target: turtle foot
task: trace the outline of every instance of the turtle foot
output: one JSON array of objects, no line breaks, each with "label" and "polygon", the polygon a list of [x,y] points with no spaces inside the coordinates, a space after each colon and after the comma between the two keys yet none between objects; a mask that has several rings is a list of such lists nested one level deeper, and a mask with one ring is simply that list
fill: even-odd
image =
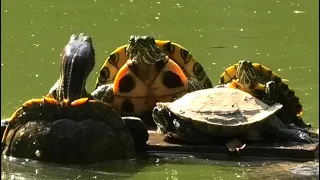
[{"label": "turtle foot", "polygon": [[237,139],[235,139],[231,141],[227,143],[226,142],[226,146],[230,152],[234,152],[235,151],[240,152],[240,150],[244,149],[246,146],[247,145],[242,143]]}]

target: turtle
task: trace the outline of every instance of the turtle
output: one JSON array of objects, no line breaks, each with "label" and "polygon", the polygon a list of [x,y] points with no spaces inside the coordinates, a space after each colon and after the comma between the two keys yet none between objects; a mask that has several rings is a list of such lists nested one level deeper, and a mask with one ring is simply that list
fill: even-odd
[{"label": "turtle", "polygon": [[169,102],[185,94],[199,89],[210,88],[212,84],[203,68],[186,49],[179,45],[170,41],[156,40],[151,36],[130,36],[129,43],[118,48],[108,57],[101,69],[96,84],[96,88],[91,94],[94,98],[105,101],[113,106],[122,116],[127,115],[139,117],[146,123],[152,123],[151,113],[153,108],[157,102]]},{"label": "turtle", "polygon": [[263,141],[270,142],[279,142],[288,141],[306,143],[311,143],[315,141],[305,132],[300,130],[300,128],[289,128],[283,124],[281,120],[274,114],[283,107],[278,102],[270,106],[264,103],[250,94],[238,89],[223,87],[225,86],[218,86],[214,88],[199,90],[189,93],[172,102],[158,102],[153,111],[153,118],[158,127],[157,131],[165,136],[166,141],[178,143],[204,144],[217,143],[225,143],[235,139],[242,141],[253,142],[259,142]]},{"label": "turtle", "polygon": [[[28,100],[18,109],[12,115],[4,132],[2,139],[2,155],[33,159],[41,161],[57,163],[88,164],[110,160],[127,159],[132,159],[136,157],[136,148],[132,137],[126,121],[130,121],[128,116],[125,121],[108,103],[102,101],[93,99],[85,90],[86,80],[95,63],[95,52],[92,43],[92,38],[81,33],[80,35],[72,35],[68,43],[63,50],[60,73],[60,78],[50,90],[48,95],[41,98]],[[134,125],[137,126],[136,119],[132,119]],[[147,133],[146,128],[143,132]]]},{"label": "turtle", "polygon": [[[300,127],[305,128],[309,128],[312,126],[304,122],[301,116],[303,112],[302,105],[300,101],[300,98],[296,96],[295,92],[286,84],[280,76],[267,67],[262,65],[258,63],[253,63],[250,61],[242,60],[238,63],[233,65],[225,69],[225,71],[221,74],[219,82],[220,85],[224,84],[228,87],[232,88],[236,88],[251,94],[266,103],[270,105],[270,103],[277,102],[283,104],[283,108],[279,111],[278,116],[287,124],[294,124]],[[277,90],[272,90],[278,93],[272,93],[273,97],[267,99],[272,101],[267,102],[266,99],[263,99],[269,89],[266,85],[269,81],[274,81],[276,85]],[[290,122],[284,120],[291,120]],[[291,114],[290,118],[287,117]]]}]

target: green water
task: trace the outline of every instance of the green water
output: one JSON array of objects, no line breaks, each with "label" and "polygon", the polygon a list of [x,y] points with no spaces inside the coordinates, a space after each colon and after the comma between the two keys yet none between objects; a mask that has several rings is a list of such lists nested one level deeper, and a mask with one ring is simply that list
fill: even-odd
[{"label": "green water", "polygon": [[[319,36],[318,0],[301,1],[297,0],[249,0],[245,1],[235,0],[184,0],[124,0],[112,1],[94,0],[90,1],[78,0],[57,0],[53,1],[47,0],[1,0],[1,119],[10,117],[14,110],[27,100],[45,95],[58,77],[60,65],[60,54],[62,49],[67,42],[71,34],[83,32],[92,36],[96,54],[96,66],[87,82],[88,90],[92,90],[99,70],[107,56],[118,46],[126,44],[130,35],[152,35],[157,39],[169,40],[179,43],[189,50],[204,67],[215,85],[224,68],[242,59],[258,62],[272,69],[288,81],[289,86],[295,90],[304,107],[303,120],[312,123],[314,127],[319,127],[319,44],[318,40]],[[235,165],[227,166],[210,165],[201,163],[192,164],[188,163],[179,164],[167,162],[160,166],[150,161],[151,165],[141,169],[137,172],[129,172],[129,176],[138,179],[146,178],[153,179],[193,179],[197,177],[204,179],[240,179],[236,176],[242,173],[241,167]],[[29,166],[19,165],[15,171],[23,177],[24,173],[28,177],[34,175],[34,168],[29,172]],[[58,177],[61,173],[45,166],[40,166],[45,172],[49,172],[48,179]],[[73,179],[82,174],[82,177],[91,177],[89,172],[72,170],[71,175],[66,177]],[[115,173],[115,179],[127,178],[128,173]]]}]

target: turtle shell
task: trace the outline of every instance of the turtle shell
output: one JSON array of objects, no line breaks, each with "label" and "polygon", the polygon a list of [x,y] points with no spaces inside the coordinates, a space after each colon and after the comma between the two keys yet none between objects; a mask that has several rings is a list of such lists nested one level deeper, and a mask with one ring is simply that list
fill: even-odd
[{"label": "turtle shell", "polygon": [[158,72],[153,72],[154,76],[150,75],[146,80],[148,81],[143,81],[136,76],[134,71],[125,64],[119,71],[115,79],[113,91],[114,97],[113,101],[108,103],[112,104],[113,108],[117,110],[121,115],[134,115],[143,116],[146,112],[150,112],[156,104],[156,102],[164,102],[171,101],[176,98],[180,97],[188,92],[188,81],[186,77],[178,65],[172,60],[168,59],[163,65],[162,71]]},{"label": "turtle shell", "polygon": [[61,163],[78,163],[82,164],[102,162],[108,160],[126,159],[135,157],[134,145],[129,132],[122,118],[107,104],[101,101],[84,98],[79,99],[72,102],[65,101],[61,103],[52,98],[46,97],[41,99],[33,99],[26,102],[12,115],[2,138],[3,154],[23,158],[27,158],[50,162]]},{"label": "turtle shell", "polygon": [[[262,65],[258,63],[252,63],[254,69],[256,74],[257,80],[257,82],[263,85],[264,85],[269,81],[274,81],[280,88],[281,93],[278,102],[282,104],[286,107],[291,108],[292,112],[297,115],[302,115],[303,111],[302,104],[300,103],[300,99],[296,96],[294,91],[284,82],[280,76],[267,67]],[[231,87],[235,88],[239,88],[241,87],[234,86],[233,80],[237,80],[236,74],[239,66],[239,64],[237,63],[225,69],[225,71],[221,74],[219,82],[219,84],[226,84],[231,83]],[[258,86],[257,89],[263,90],[261,86]],[[257,96],[255,97],[258,97],[261,101],[261,98]]]},{"label": "turtle shell", "polygon": [[[212,84],[201,64],[195,60],[195,59],[189,52],[189,51],[184,48],[180,45],[166,40],[156,40],[157,45],[163,53],[164,53],[172,60],[179,65],[187,77],[197,81],[205,88],[212,88]],[[96,83],[95,88],[102,85],[113,82],[118,72],[123,65],[127,63],[128,57],[126,54],[126,47],[129,45],[123,45],[118,48],[114,51],[111,54],[106,60],[101,69],[98,77]]]},{"label": "turtle shell", "polygon": [[176,100],[171,103],[157,103],[157,106],[163,108],[168,108],[170,112],[181,118],[182,120],[190,122],[198,129],[208,134],[211,134],[217,136],[234,136],[237,134],[247,132],[249,127],[254,124],[260,123],[268,117],[272,115],[283,106],[280,104],[276,104],[272,106],[267,105],[258,99],[243,91],[237,89],[221,87],[222,88],[213,88],[200,90],[189,93]]},{"label": "turtle shell", "polygon": [[[118,111],[122,115],[131,115],[138,116],[143,118],[150,114],[157,102],[169,102],[189,92],[190,88],[189,80],[195,81],[202,87],[208,88],[213,86],[212,85],[201,65],[196,61],[190,53],[179,45],[168,41],[164,41],[156,40],[155,42],[161,52],[166,55],[165,59],[157,62],[153,65],[149,65],[147,71],[143,73],[144,80],[136,74],[142,73],[135,69],[128,59],[129,58],[126,52],[127,45],[122,46],[115,50],[108,58],[102,68],[96,84],[96,89],[102,85],[112,84],[113,88],[111,93],[109,92],[102,98],[93,91],[94,97],[105,101],[111,104],[114,109]],[[104,91],[105,90],[98,90],[98,92]],[[105,91],[110,91],[109,89]]]}]

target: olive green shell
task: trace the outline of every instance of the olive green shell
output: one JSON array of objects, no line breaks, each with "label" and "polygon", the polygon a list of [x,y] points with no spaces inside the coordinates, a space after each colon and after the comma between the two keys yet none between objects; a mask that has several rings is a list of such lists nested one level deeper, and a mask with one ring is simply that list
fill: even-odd
[{"label": "olive green shell", "polygon": [[[281,90],[281,94],[278,102],[282,104],[287,107],[287,106],[291,108],[293,113],[297,114],[298,115],[302,115],[303,110],[302,105],[299,98],[295,95],[295,92],[291,89],[289,87],[282,79],[280,76],[275,73],[270,69],[258,63],[252,63],[253,66],[256,71],[258,79],[258,82],[264,85],[269,81],[273,81],[279,86]],[[239,64],[235,64],[225,69],[225,71],[221,74],[219,82],[219,84],[226,84],[232,82],[232,80],[236,80],[236,74]]]},{"label": "olive green shell", "polygon": [[[167,56],[178,64],[184,72],[187,77],[199,82],[199,84],[205,88],[211,88],[212,84],[206,73],[200,63],[196,61],[194,57],[190,54],[188,50],[187,50],[178,44],[168,41],[156,40],[156,43],[158,46]],[[113,82],[120,68],[127,62],[128,58],[126,54],[126,49],[127,45],[123,45],[115,50],[106,60],[100,71],[100,73],[97,79],[95,87],[96,88],[99,86]]]},{"label": "olive green shell", "polygon": [[170,103],[157,103],[157,106],[161,108],[166,108],[171,112],[181,118],[182,120],[191,122],[198,129],[206,133],[218,136],[234,136],[239,133],[247,132],[250,126],[262,122],[272,115],[283,106],[280,104],[276,104],[272,106],[267,105],[261,101],[247,93],[237,89],[221,87],[222,88],[213,88],[200,90],[189,93]]},{"label": "olive green shell", "polygon": [[[87,127],[91,127],[90,124],[85,124],[88,120],[106,125],[100,127],[107,127],[103,133],[100,129],[89,129],[96,139],[92,139],[87,142],[80,142],[76,144],[93,144],[89,146],[82,147],[81,152],[77,150],[73,153],[86,153],[79,157],[79,163],[92,163],[101,162],[107,160],[127,159],[135,158],[135,153],[133,141],[127,128],[122,118],[107,104],[101,101],[91,100],[84,98],[76,100],[70,103],[66,100],[61,104],[53,98],[46,97],[41,99],[33,99],[26,102],[11,116],[8,126],[5,131],[2,139],[2,143],[4,147],[2,154],[17,157],[28,158],[43,161],[55,162],[62,163],[57,160],[60,156],[59,153],[50,153],[56,144],[56,140],[52,137],[48,139],[48,134],[51,137],[52,133],[50,133],[54,123],[64,119],[69,119],[75,123],[79,123],[78,127],[81,133],[83,128]],[[84,133],[83,138],[88,140]],[[108,147],[104,147],[107,143]],[[81,141],[87,141],[82,139]],[[75,136],[71,134],[70,136]]]}]

